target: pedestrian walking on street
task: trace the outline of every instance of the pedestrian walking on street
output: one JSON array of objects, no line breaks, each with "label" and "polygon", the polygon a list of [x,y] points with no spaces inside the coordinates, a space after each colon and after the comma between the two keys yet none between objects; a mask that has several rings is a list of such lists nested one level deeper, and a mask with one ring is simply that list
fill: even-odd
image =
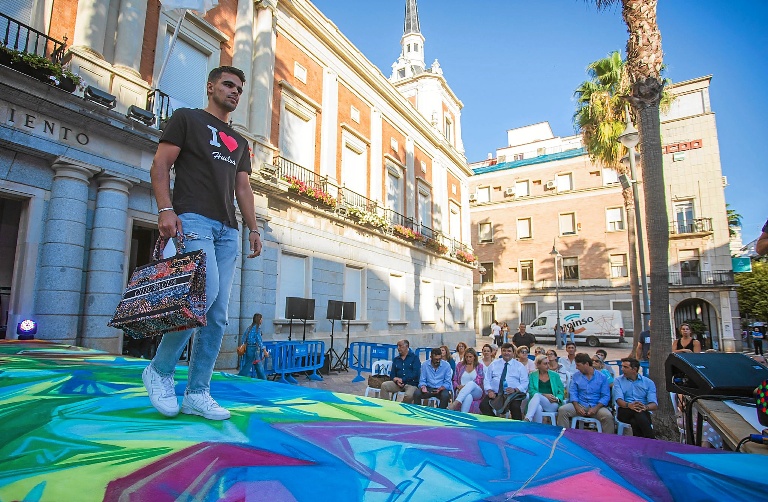
[{"label": "pedestrian walking on street", "polygon": [[263,316],[258,313],[253,316],[253,322],[246,331],[243,337],[243,342],[246,346],[245,353],[242,358],[240,369],[238,375],[243,376],[249,376],[253,368],[255,378],[265,380],[266,376],[263,362],[269,355],[268,351],[264,348],[262,338],[261,327]]},{"label": "pedestrian walking on street", "polygon": [[758,326],[754,326],[753,329],[752,336],[755,354],[756,355],[763,355],[763,342],[764,334],[760,330]]},{"label": "pedestrian walking on street", "polygon": [[[152,361],[143,372],[142,378],[152,404],[161,414],[172,417],[180,413],[198,415],[211,420],[230,419],[230,412],[220,406],[210,395],[210,383],[215,362],[219,353],[227,320],[227,313],[237,257],[241,242],[234,204],[235,197],[249,232],[250,259],[261,254],[262,245],[255,215],[253,193],[250,184],[251,163],[249,146],[246,140],[229,126],[230,115],[238,105],[245,81],[244,73],[235,67],[222,66],[209,72],[206,87],[208,102],[204,109],[177,109],[164,129],[150,171],[152,185],[158,208],[158,227],[161,237],[168,239],[182,235],[186,252],[204,250],[206,254],[206,326],[199,328],[165,334]],[[180,355],[195,332],[197,332],[190,357],[187,385],[180,411],[175,391],[174,372]],[[173,200],[170,189],[170,170],[173,165],[175,172]]]}]

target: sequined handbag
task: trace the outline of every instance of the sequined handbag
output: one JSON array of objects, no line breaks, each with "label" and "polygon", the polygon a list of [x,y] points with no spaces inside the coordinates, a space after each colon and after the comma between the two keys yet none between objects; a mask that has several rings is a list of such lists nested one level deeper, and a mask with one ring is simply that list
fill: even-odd
[{"label": "sequined handbag", "polygon": [[162,260],[162,252],[169,240],[160,237],[155,244],[151,262],[135,269],[114,315],[107,325],[123,330],[126,335],[135,338],[145,338],[206,325],[206,297],[205,290],[206,256],[204,251],[200,250],[184,253],[183,235],[176,235],[177,255]]}]

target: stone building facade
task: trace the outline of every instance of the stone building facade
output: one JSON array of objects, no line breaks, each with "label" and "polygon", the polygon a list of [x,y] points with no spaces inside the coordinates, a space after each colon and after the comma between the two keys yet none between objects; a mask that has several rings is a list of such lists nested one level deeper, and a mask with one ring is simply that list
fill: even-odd
[{"label": "stone building facade", "polygon": [[[233,124],[249,141],[253,151],[251,184],[265,251],[259,259],[239,261],[231,297],[229,323],[218,366],[234,367],[236,341],[256,311],[264,315],[265,338],[286,339],[291,321],[285,318],[285,298],[295,296],[315,299],[315,320],[307,322],[307,338],[328,340],[332,322],[325,320],[327,300],[355,301],[358,313],[349,326],[352,341],[392,342],[406,336],[414,346],[456,342],[474,337],[472,310],[472,265],[457,259],[457,252],[469,249],[468,178],[470,174],[460,144],[460,104],[440,73],[428,74],[439,83],[438,95],[456,125],[450,136],[426,116],[366,59],[313,4],[305,0],[223,0],[204,16],[187,12],[164,74],[159,73],[180,13],[162,11],[158,2],[120,2],[113,0],[57,1],[55,14],[43,0],[19,0],[0,22],[12,25],[11,31],[32,29],[66,43],[62,59],[90,85],[115,96],[116,106],[111,110],[82,98],[82,89],[72,95],[0,64],[0,282],[3,319],[12,338],[16,322],[29,317],[39,322],[38,338],[121,352],[124,341],[121,332],[105,326],[134,267],[147,262],[156,236],[157,211],[148,173],[161,131],[125,116],[131,104],[150,111],[163,120],[178,106],[204,107],[206,72],[226,63],[242,68],[247,76],[246,91],[232,118]],[[328,195],[326,202],[295,192],[298,181]],[[303,331],[293,320],[293,336]]]},{"label": "stone building facade", "polygon": [[[496,158],[470,165],[475,174],[470,180],[472,241],[485,274],[476,273],[474,298],[478,329],[482,334],[494,318],[512,323],[532,321],[540,311],[556,309],[555,262],[552,252],[553,244],[563,257],[557,264],[560,275],[560,308],[565,311],[575,309],[609,309],[622,311],[627,334],[634,332],[629,284],[626,214],[617,173],[591,163],[578,135],[556,138],[546,122],[508,131],[508,145],[498,150]],[[734,337],[734,326],[740,326],[729,248],[729,238],[715,118],[709,102],[709,76],[672,85],[669,89],[677,99],[661,120],[670,227],[670,313],[673,327],[694,318],[706,325],[704,345],[730,351],[740,349],[740,337]]]}]

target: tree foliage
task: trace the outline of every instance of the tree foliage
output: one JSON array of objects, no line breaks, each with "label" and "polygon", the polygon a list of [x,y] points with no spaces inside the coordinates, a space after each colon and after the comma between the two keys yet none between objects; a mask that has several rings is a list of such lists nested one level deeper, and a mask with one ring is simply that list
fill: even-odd
[{"label": "tree foliage", "polygon": [[730,207],[730,204],[726,204],[727,219],[729,228],[729,236],[732,237],[736,235],[736,228],[741,228],[743,216],[735,210]]},{"label": "tree foliage", "polygon": [[740,273],[735,274],[735,280],[738,285],[737,294],[742,318],[763,321],[768,321],[768,263],[757,261],[752,261],[752,272]]}]

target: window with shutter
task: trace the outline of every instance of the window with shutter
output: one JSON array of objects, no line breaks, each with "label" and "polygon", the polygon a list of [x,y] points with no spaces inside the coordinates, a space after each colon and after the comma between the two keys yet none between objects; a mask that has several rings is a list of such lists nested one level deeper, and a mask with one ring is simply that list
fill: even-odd
[{"label": "window with shutter", "polygon": [[[209,56],[180,37],[178,37],[159,85],[159,89],[170,96],[172,109],[185,108],[203,108],[206,104],[206,83],[209,70],[208,68]],[[163,47],[163,55],[168,50],[172,33],[167,32]]]}]

